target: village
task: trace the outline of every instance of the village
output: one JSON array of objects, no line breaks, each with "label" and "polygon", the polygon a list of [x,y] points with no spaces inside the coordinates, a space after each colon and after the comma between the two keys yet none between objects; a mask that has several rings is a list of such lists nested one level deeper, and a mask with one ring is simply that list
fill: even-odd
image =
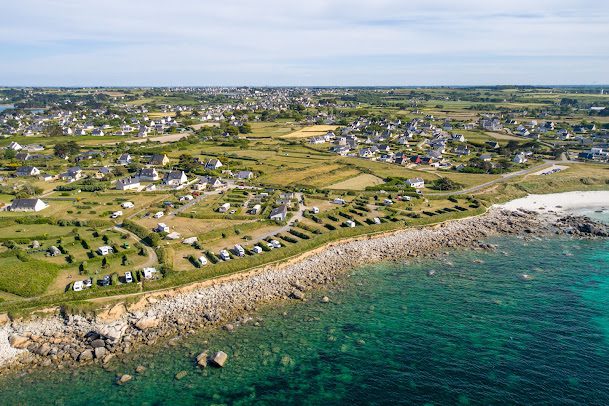
[{"label": "village", "polygon": [[479,214],[503,192],[524,181],[531,189],[575,184],[604,185],[609,154],[609,99],[594,89],[369,89],[248,88],[171,88],[163,89],[0,89],[4,105],[0,114],[0,146],[3,150],[0,172],[0,221],[3,225],[0,255],[0,306],[17,306],[32,298],[51,302],[149,290],[202,280],[288,258],[334,240]]}]

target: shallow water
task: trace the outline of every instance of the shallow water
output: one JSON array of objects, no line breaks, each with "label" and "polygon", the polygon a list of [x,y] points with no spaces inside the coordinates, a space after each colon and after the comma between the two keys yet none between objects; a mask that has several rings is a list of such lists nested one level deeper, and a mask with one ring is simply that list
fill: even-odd
[{"label": "shallow water", "polygon": [[[41,370],[29,375],[5,378],[0,381],[1,404],[144,404],[165,405],[188,404],[344,404],[432,403],[437,404],[609,404],[609,242],[560,239],[526,241],[515,237],[491,240],[500,247],[494,252],[452,252],[442,259],[376,265],[353,270],[344,285],[310,293],[307,303],[288,302],[266,306],[253,316],[255,320],[232,331],[204,331],[180,341],[177,347],[161,345],[146,348],[115,364],[115,373],[93,366],[70,371]],[[230,357],[224,369],[199,370],[193,366],[193,356],[205,349],[226,351]],[[116,372],[134,374],[134,380],[121,387],[114,384]],[[174,375],[183,369],[189,374],[181,380],[174,380]],[[148,369],[142,374],[136,374],[133,369],[140,364]],[[331,297],[331,303],[320,303],[323,295]],[[253,324],[260,317],[260,327]],[[437,272],[428,277],[429,269]]]}]

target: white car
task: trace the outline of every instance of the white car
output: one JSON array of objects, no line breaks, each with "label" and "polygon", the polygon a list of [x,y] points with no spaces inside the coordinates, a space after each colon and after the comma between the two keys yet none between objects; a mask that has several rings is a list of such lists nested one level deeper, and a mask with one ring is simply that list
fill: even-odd
[{"label": "white car", "polygon": [[155,213],[153,217],[157,219],[163,217],[164,215],[165,214],[161,211],[160,211],[156,213]]},{"label": "white car", "polygon": [[202,256],[198,258],[198,260],[201,266],[203,266],[207,264],[208,262],[207,258],[204,256]]},{"label": "white car", "polygon": [[351,220],[347,220],[344,224],[346,224],[344,225],[350,228],[353,228],[357,225],[356,224],[355,222]]},{"label": "white car", "polygon": [[317,207],[312,207],[311,212],[314,214],[318,214],[320,211],[321,210]]},{"label": "white car", "polygon": [[134,203],[130,202],[125,202],[121,204],[122,208],[126,209],[130,208],[133,208],[134,207]]},{"label": "white car", "polygon": [[154,274],[157,272],[156,268],[149,267],[147,268],[143,268],[143,270],[144,278],[149,279],[153,278]]},{"label": "white car", "polygon": [[111,216],[112,219],[115,219],[123,215],[123,212],[121,211],[118,211],[114,212]]},{"label": "white car", "polygon": [[276,248],[280,248],[283,246],[276,240],[271,240],[270,242],[273,247]]},{"label": "white car", "polygon": [[373,220],[375,225],[376,224],[381,224],[381,222],[380,218],[376,217]]},{"label": "white car", "polygon": [[83,289],[83,282],[81,281],[75,281],[73,285],[73,290],[76,292],[82,291]]},{"label": "white car", "polygon": [[253,252],[257,254],[259,254],[263,252],[263,249],[259,246],[254,246],[252,249]]},{"label": "white car", "polygon": [[125,282],[127,283],[131,283],[133,282],[133,278],[131,272],[126,272],[125,275]]},{"label": "white car", "polygon": [[226,250],[221,250],[219,254],[221,259],[225,261],[231,260],[229,252]]}]

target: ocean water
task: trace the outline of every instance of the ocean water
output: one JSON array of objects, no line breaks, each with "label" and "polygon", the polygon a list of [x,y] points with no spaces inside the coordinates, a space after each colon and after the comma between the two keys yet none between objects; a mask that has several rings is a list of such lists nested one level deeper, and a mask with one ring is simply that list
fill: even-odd
[{"label": "ocean water", "polygon": [[[609,241],[594,240],[497,238],[491,241],[499,246],[494,252],[451,251],[437,259],[374,265],[352,270],[341,284],[309,293],[307,303],[285,302],[268,305],[251,315],[255,320],[231,331],[205,330],[179,341],[176,347],[162,343],[144,348],[113,364],[114,371],[106,371],[97,366],[68,370],[40,370],[29,374],[0,378],[0,404],[74,405],[87,404],[171,405],[210,404],[305,404],[309,405],[368,404],[594,404],[609,405]],[[204,349],[225,351],[230,357],[223,369],[194,367],[193,357]],[[135,379],[123,386],[114,384],[116,373],[131,373]],[[139,364],[148,368],[142,375],[133,372]],[[181,370],[189,373],[180,381],[173,377]],[[330,296],[331,303],[321,303],[322,296]]]}]

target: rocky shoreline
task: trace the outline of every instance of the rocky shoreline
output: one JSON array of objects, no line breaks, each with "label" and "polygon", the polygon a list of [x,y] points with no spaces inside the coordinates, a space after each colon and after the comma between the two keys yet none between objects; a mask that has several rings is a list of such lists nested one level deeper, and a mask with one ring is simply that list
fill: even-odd
[{"label": "rocky shoreline", "polygon": [[62,368],[94,363],[108,366],[114,358],[144,345],[151,345],[163,337],[177,337],[193,333],[203,326],[221,325],[230,330],[237,323],[248,321],[247,313],[254,311],[258,304],[280,299],[291,299],[305,300],[307,290],[336,281],[340,274],[357,266],[381,261],[434,255],[442,249],[458,247],[484,249],[494,248],[480,241],[496,234],[541,236],[562,235],[583,238],[609,237],[609,226],[597,223],[587,218],[551,212],[542,214],[525,210],[508,210],[493,208],[483,215],[424,228],[403,230],[385,235],[356,238],[345,242],[339,242],[302,255],[299,259],[250,272],[184,288],[147,294],[134,304],[119,303],[93,316],[65,315],[61,312],[28,321],[0,319],[0,373],[31,369],[40,366]]}]

